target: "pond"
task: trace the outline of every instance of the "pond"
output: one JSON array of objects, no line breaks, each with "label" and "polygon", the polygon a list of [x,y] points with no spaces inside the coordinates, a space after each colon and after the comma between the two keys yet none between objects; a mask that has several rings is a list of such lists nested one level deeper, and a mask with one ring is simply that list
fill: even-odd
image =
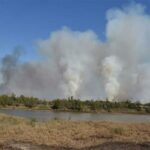
[{"label": "pond", "polygon": [[69,112],[54,112],[50,111],[34,110],[28,110],[10,109],[0,109],[0,113],[2,113],[10,115],[23,117],[28,118],[34,118],[39,121],[45,121],[55,119],[71,120],[78,121],[105,121],[122,122],[150,122],[150,115],[132,114],[107,113],[87,113]]}]

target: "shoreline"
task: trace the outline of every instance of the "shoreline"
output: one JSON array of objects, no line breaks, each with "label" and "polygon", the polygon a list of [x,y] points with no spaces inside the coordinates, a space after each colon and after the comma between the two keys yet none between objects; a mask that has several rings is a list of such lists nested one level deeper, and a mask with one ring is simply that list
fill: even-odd
[{"label": "shoreline", "polygon": [[12,106],[10,107],[0,107],[1,110],[24,110],[29,111],[27,110],[34,111],[39,111],[54,112],[61,112],[66,113],[64,112],[77,113],[85,113],[100,114],[127,114],[131,115],[129,114],[134,115],[150,115],[150,113],[143,112],[139,112],[133,111],[135,112],[123,111],[112,111],[110,112],[102,110],[103,111],[78,111],[68,110],[56,109],[58,110],[50,109],[44,109],[34,108],[20,107],[16,107]]}]

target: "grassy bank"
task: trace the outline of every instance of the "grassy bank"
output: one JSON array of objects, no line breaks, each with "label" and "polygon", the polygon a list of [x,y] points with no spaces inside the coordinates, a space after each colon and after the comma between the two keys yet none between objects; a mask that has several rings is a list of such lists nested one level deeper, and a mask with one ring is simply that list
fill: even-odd
[{"label": "grassy bank", "polygon": [[121,142],[126,143],[124,142],[141,143],[146,143],[150,142],[150,123],[140,123],[136,124],[124,123],[103,122],[83,121],[72,121],[54,120],[44,123],[38,122],[34,119],[29,119],[31,120],[26,119],[9,116],[0,114],[0,145],[2,146],[13,141],[17,142],[21,141],[22,142],[28,142],[40,145],[43,144],[49,146],[65,147],[76,148],[81,148],[90,147],[103,144],[107,142]]}]

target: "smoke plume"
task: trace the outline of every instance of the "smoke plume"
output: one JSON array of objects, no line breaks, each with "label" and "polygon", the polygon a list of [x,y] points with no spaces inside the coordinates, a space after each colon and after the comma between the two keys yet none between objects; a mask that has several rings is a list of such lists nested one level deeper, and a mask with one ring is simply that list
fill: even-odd
[{"label": "smoke plume", "polygon": [[111,57],[106,57],[103,62],[102,64],[103,66],[103,73],[107,81],[106,80],[105,86],[105,90],[109,100],[112,100],[118,96],[120,87],[120,84],[118,79],[120,74],[122,70],[122,67],[120,63],[116,57],[114,56],[109,56]]},{"label": "smoke plume", "polygon": [[42,39],[38,41],[38,47],[37,51],[45,58],[38,60],[32,60],[24,63],[19,61],[20,53],[15,50],[12,54],[7,55],[1,59],[0,70],[0,94],[4,94],[15,93],[19,95],[23,94],[29,96],[33,96],[52,99],[52,98],[73,96],[77,98],[88,99],[96,99],[100,98],[103,99],[107,98],[110,100],[117,99],[122,100],[126,99],[141,100],[141,102],[149,102],[150,96],[150,64],[149,60],[150,52],[150,16],[145,11],[145,7],[139,4],[133,4],[125,8],[119,9],[112,9],[107,11],[106,38],[103,42],[92,30],[84,31],[86,32],[73,31],[66,27],[63,28],[50,34],[50,37],[46,39]]}]

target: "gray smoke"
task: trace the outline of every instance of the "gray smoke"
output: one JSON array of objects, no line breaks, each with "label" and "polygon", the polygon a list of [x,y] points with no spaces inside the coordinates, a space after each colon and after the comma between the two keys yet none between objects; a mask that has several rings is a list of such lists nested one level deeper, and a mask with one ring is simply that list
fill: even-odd
[{"label": "gray smoke", "polygon": [[38,51],[45,58],[40,60],[21,63],[18,60],[19,55],[15,52],[11,55],[7,55],[1,60],[0,83],[0,93],[15,93],[18,95],[23,94],[29,96],[34,96],[42,98],[50,98],[74,96],[74,97],[83,99],[100,98],[102,99],[109,98],[109,100],[118,99],[122,100],[123,99],[131,98],[134,100],[140,100],[143,102],[149,102],[150,96],[150,64],[149,60],[150,52],[150,16],[145,13],[145,8],[139,4],[133,4],[128,7],[121,9],[114,9],[108,10],[107,14],[106,37],[106,41],[101,41],[93,31],[89,30],[84,32],[74,31],[66,27],[52,33],[48,39],[43,39],[38,41]]},{"label": "gray smoke", "polygon": [[2,57],[1,64],[1,71],[0,69],[2,79],[0,80],[2,80],[0,86],[0,90],[3,94],[3,92],[6,93],[10,91],[11,93],[11,89],[9,89],[9,83],[11,82],[12,78],[16,71],[19,58],[19,57],[21,54],[21,52],[19,48],[17,48],[12,52],[14,53],[6,55],[3,59]]}]

